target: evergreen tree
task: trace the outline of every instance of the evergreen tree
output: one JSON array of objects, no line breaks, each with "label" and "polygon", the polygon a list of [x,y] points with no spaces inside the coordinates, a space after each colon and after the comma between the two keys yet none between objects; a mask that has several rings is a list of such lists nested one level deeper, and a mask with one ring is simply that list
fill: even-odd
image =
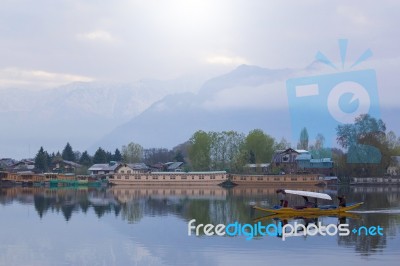
[{"label": "evergreen tree", "polygon": [[54,158],[50,155],[49,155],[47,151],[45,151],[47,166],[47,168],[51,170],[50,168],[52,167],[52,158]]},{"label": "evergreen tree", "polygon": [[115,150],[114,156],[113,154],[113,160],[119,162],[123,161],[122,160],[122,155],[118,148]]},{"label": "evergreen tree", "polygon": [[93,163],[95,164],[104,163],[107,163],[107,154],[100,146],[94,155],[93,159]]},{"label": "evergreen tree", "polygon": [[106,154],[107,162],[113,161],[114,156],[113,155],[111,152],[107,151]]},{"label": "evergreen tree", "polygon": [[67,143],[63,151],[62,152],[62,158],[65,160],[71,161],[75,162],[76,158],[75,160],[75,155],[70,144],[68,143]]},{"label": "evergreen tree", "polygon": [[43,172],[46,172],[48,169],[48,156],[47,152],[44,151],[43,147],[41,147],[38,152],[35,158],[35,168]]},{"label": "evergreen tree", "polygon": [[308,132],[306,127],[304,127],[301,132],[299,142],[297,146],[298,149],[308,150],[309,148],[309,137]]},{"label": "evergreen tree", "polygon": [[92,162],[92,158],[90,156],[87,151],[84,151],[82,154],[80,159],[79,162],[81,164],[88,167],[91,166]]}]

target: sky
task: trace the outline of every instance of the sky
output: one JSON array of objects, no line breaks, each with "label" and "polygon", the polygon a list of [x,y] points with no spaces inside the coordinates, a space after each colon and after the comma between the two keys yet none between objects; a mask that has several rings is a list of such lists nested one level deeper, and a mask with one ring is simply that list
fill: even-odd
[{"label": "sky", "polygon": [[0,6],[0,89],[20,87],[34,89],[45,89],[76,81],[106,81],[131,82],[148,78],[161,79],[174,79],[184,76],[212,76],[226,72],[241,64],[248,64],[271,68],[303,67],[311,63],[317,50],[333,56],[332,60],[338,60],[337,39],[348,38],[350,42],[348,54],[356,57],[369,47],[374,53],[374,59],[384,64],[396,62],[400,55],[398,30],[400,2],[395,0],[379,1],[321,1],[307,0],[303,1],[193,0],[149,0],[145,1],[127,0],[82,0],[2,0]]}]

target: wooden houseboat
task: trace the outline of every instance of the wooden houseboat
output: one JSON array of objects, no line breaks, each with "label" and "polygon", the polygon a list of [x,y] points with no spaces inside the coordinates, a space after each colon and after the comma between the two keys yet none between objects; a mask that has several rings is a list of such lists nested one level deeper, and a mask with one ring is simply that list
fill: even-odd
[{"label": "wooden houseboat", "polygon": [[142,184],[150,185],[154,184],[173,185],[217,185],[229,180],[226,171],[202,172],[159,172],[137,173],[127,173],[127,169],[121,167],[116,173],[110,176],[109,181],[111,184],[118,185],[144,185]]},{"label": "wooden houseboat", "polygon": [[324,177],[317,174],[293,174],[271,175],[243,175],[233,174],[231,176],[231,180],[234,184],[241,185],[269,185],[280,186],[288,184],[307,185],[325,185]]}]

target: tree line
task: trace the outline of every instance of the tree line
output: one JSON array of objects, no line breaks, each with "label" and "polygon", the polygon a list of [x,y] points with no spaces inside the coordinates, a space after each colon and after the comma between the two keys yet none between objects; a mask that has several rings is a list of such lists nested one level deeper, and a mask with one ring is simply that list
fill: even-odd
[{"label": "tree line", "polygon": [[[314,158],[322,158],[331,157],[335,163],[336,174],[342,176],[370,176],[383,175],[388,167],[392,162],[392,156],[400,154],[400,138],[392,131],[386,133],[386,125],[381,119],[377,119],[367,115],[361,115],[351,124],[339,125],[336,129],[337,141],[342,149],[337,148],[325,147],[325,137],[318,133],[313,144],[309,143],[309,136],[306,127],[301,131],[297,145],[294,147],[284,138],[278,141],[260,129],[254,129],[246,135],[237,131],[207,132],[199,130],[194,133],[189,140],[171,149],[159,148],[144,149],[141,145],[132,142],[113,152],[106,151],[100,146],[92,156],[86,150],[82,153],[75,151],[68,142],[60,154],[60,152],[50,154],[41,147],[35,158],[35,167],[42,171],[47,171],[51,163],[61,159],[78,163],[86,167],[100,163],[107,163],[111,161],[130,163],[137,163],[142,162],[148,165],[173,161],[186,162],[185,170],[199,171],[222,170],[238,173],[245,172],[245,164],[258,164],[271,162],[273,154],[278,150],[283,150],[291,147],[294,148],[308,150]],[[371,158],[376,160],[372,163]]]}]

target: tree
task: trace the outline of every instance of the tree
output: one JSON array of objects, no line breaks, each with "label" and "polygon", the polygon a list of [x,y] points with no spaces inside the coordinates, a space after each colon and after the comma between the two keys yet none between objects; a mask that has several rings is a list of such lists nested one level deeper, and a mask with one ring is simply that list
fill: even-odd
[{"label": "tree", "polygon": [[291,147],[291,145],[283,136],[279,143],[275,142],[274,147],[275,152],[277,150],[285,150]]},{"label": "tree", "polygon": [[143,147],[140,145],[132,142],[125,146],[125,144],[122,148],[122,153],[123,161],[126,163],[138,163],[142,161],[143,157]]},{"label": "tree", "polygon": [[211,142],[210,150],[211,164],[211,169],[216,170],[228,170],[233,167],[233,160],[239,151],[241,146],[244,141],[244,135],[234,131],[224,131],[222,132],[209,132],[208,134],[210,138]]},{"label": "tree", "polygon": [[90,156],[87,151],[84,151],[81,156],[80,160],[79,161],[80,164],[88,167],[91,166],[92,162],[92,158]]},{"label": "tree", "polygon": [[245,140],[245,147],[249,155],[249,159],[253,162],[257,164],[263,163],[271,161],[274,150],[274,145],[275,141],[272,137],[265,133],[260,129],[257,129],[250,131]]},{"label": "tree", "polygon": [[190,141],[186,141],[186,142],[180,144],[174,147],[172,150],[175,154],[175,155],[179,153],[182,154],[182,155],[184,159],[189,157],[188,152],[191,145]]},{"label": "tree", "polygon": [[298,149],[308,150],[309,142],[309,137],[308,133],[307,128],[304,127],[301,131],[300,136],[299,142],[297,146]]},{"label": "tree", "polygon": [[108,162],[107,159],[107,155],[105,151],[104,151],[100,146],[97,151],[95,153],[93,157],[93,163],[96,164],[102,163],[106,163]]},{"label": "tree", "polygon": [[183,154],[181,151],[177,151],[174,157],[174,161],[179,162],[185,162]]},{"label": "tree", "polygon": [[211,161],[210,157],[211,141],[210,136],[205,132],[200,130],[195,132],[191,138],[190,141],[191,144],[189,148],[189,157],[193,170],[200,171],[206,171],[210,169],[210,165]]},{"label": "tree", "polygon": [[325,141],[325,137],[320,133],[318,133],[316,137],[315,143],[309,146],[309,150],[312,155],[314,159],[328,158],[332,157],[332,153],[330,148],[325,148],[324,145]]},{"label": "tree", "polygon": [[374,118],[367,114],[363,114],[356,118],[354,124],[348,124],[340,125],[336,128],[337,132],[337,140],[340,145],[347,150],[346,158],[348,164],[353,164],[353,171],[358,171],[354,174],[367,176],[382,175],[390,164],[390,148],[388,144],[386,133],[386,124],[380,119]]},{"label": "tree", "polygon": [[113,161],[114,159],[114,157],[112,153],[108,151],[106,153],[107,162]]},{"label": "tree", "polygon": [[40,147],[40,148],[36,156],[35,157],[35,168],[43,172],[49,171],[48,170],[48,164],[49,164],[48,160],[48,156],[47,152],[44,151],[43,147]]},{"label": "tree", "polygon": [[115,150],[113,157],[113,160],[117,162],[121,162],[122,160],[122,155],[118,148]]},{"label": "tree", "polygon": [[70,144],[68,143],[67,143],[63,151],[62,152],[62,158],[65,160],[71,161],[75,162],[76,158],[75,159],[75,155]]},{"label": "tree", "polygon": [[145,149],[144,152],[144,162],[147,164],[151,165],[162,162],[169,162],[173,160],[173,152],[165,148],[151,148],[149,149]]}]

